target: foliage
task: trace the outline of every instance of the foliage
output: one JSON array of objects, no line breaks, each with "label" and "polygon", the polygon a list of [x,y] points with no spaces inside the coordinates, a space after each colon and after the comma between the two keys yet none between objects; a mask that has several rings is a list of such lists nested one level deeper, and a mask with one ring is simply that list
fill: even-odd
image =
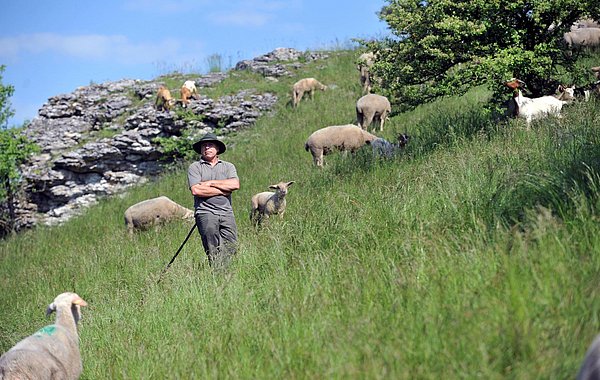
[{"label": "foliage", "polygon": [[363,42],[366,46],[376,52],[378,56],[373,71],[381,80],[380,85],[393,100],[397,110],[405,110],[444,96],[464,94],[468,89],[485,83],[494,93],[493,99],[497,100],[508,91],[502,85],[505,80],[516,77],[526,82],[530,91],[536,96],[543,93],[551,93],[556,89],[557,77],[557,66],[572,67],[576,57],[565,53],[562,44],[563,35],[575,21],[585,16],[598,17],[600,9],[600,2],[596,0],[503,0],[499,1],[479,0],[435,0],[431,1],[409,0],[386,0],[389,4],[383,7],[380,16],[388,25],[394,36],[381,41]]},{"label": "foliage", "polygon": [[18,182],[20,178],[20,174],[19,167],[32,153],[37,151],[38,147],[33,143],[29,142],[25,136],[19,134],[18,130],[14,128],[7,128],[8,120],[15,113],[10,107],[9,97],[14,93],[14,87],[9,85],[2,85],[2,74],[6,66],[0,66],[0,204],[6,205],[7,215],[0,213],[0,235],[4,235],[4,231],[13,229],[15,220],[14,209],[14,194],[18,187]]},{"label": "foliage", "polygon": [[9,98],[13,95],[14,91],[14,87],[10,85],[5,85],[1,82],[3,77],[2,74],[5,69],[5,65],[0,65],[0,128],[6,127],[9,119],[11,117],[14,115],[14,111],[10,107],[10,103]]}]

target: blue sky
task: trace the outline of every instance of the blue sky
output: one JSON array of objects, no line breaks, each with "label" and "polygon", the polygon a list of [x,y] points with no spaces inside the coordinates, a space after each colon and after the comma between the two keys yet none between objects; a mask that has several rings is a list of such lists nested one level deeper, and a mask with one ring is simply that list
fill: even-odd
[{"label": "blue sky", "polygon": [[380,38],[387,35],[387,25],[375,15],[386,3],[382,1],[308,0],[105,0],[98,1],[51,0],[0,0],[0,63],[6,66],[2,80],[2,84],[15,86],[15,92],[10,100],[16,116],[9,120],[9,125],[20,125],[25,120],[35,117],[40,107],[52,96],[71,92],[80,86],[122,79],[152,79],[175,70],[186,73],[205,73],[208,69],[208,57],[218,53],[226,66],[267,53],[278,47],[292,47],[300,50],[330,48],[336,46],[349,46],[351,38]]}]

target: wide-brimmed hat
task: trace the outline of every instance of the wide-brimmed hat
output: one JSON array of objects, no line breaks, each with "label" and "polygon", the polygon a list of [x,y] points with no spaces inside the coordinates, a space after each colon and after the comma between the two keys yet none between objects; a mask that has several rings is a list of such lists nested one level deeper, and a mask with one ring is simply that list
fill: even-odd
[{"label": "wide-brimmed hat", "polygon": [[216,144],[218,148],[218,150],[217,154],[220,154],[226,151],[226,146],[222,141],[218,140],[217,136],[213,133],[206,133],[200,140],[193,144],[193,148],[197,153],[202,154],[201,148],[201,144],[205,142],[212,142]]}]

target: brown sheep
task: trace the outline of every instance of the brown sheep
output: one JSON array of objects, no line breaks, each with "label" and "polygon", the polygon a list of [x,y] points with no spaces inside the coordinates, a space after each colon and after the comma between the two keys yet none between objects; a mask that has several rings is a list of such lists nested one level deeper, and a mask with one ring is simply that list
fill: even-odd
[{"label": "brown sheep", "polygon": [[131,206],[125,211],[124,215],[125,223],[130,234],[133,234],[134,230],[139,230],[146,229],[154,225],[159,225],[175,219],[190,219],[194,217],[194,211],[186,208],[173,201],[164,195],[159,197],[145,200]]},{"label": "brown sheep", "polygon": [[314,91],[318,89],[324,91],[328,88],[327,87],[314,78],[305,78],[300,80],[293,85],[292,93],[293,107],[297,107],[303,96],[305,92],[309,93],[311,99],[315,98],[314,97]]},{"label": "brown sheep", "polygon": [[164,86],[160,86],[158,90],[157,95],[155,102],[155,106],[157,110],[170,111],[171,107],[175,104],[175,101],[171,95],[170,91]]}]

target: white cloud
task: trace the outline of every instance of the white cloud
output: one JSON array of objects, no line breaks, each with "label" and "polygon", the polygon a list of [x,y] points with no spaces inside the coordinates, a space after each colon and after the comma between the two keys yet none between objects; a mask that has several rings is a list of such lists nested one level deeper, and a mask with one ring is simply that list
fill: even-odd
[{"label": "white cloud", "polygon": [[[190,44],[174,39],[164,39],[151,43],[130,41],[126,36],[118,35],[73,35],[67,36],[49,33],[42,33],[0,38],[0,58],[17,61],[25,55],[56,54],[91,61],[108,61],[129,64],[149,63],[169,57],[174,58],[188,53]],[[197,42],[191,45],[196,49],[201,49],[201,44]]]}]

